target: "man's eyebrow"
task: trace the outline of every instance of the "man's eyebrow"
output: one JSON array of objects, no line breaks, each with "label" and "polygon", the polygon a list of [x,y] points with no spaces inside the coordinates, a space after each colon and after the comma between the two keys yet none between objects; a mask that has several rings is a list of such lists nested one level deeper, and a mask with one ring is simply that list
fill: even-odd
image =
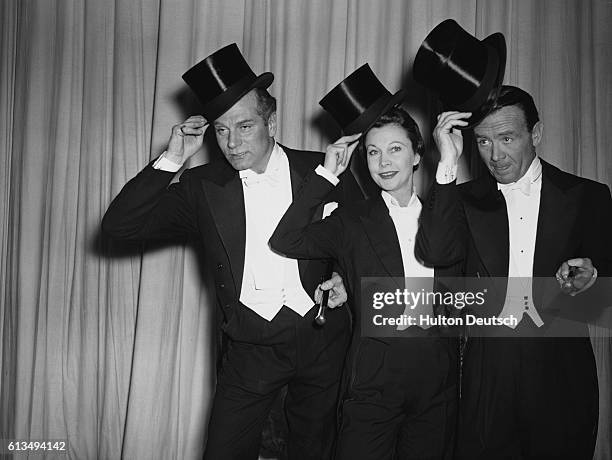
[{"label": "man's eyebrow", "polygon": [[[494,134],[495,137],[497,137],[509,135],[515,135],[516,133],[516,131],[512,130],[505,130],[507,131],[502,131]],[[491,137],[485,134],[480,134],[474,133],[474,134],[476,138]]]},{"label": "man's eyebrow", "polygon": [[507,131],[503,131],[496,134],[499,138],[499,136],[514,135],[516,132],[513,130],[505,130]]},{"label": "man's eyebrow", "polygon": [[[255,121],[254,119],[250,119],[250,118],[248,119],[240,120],[235,123],[235,125],[239,125],[247,123],[254,123]],[[226,126],[225,124],[215,121],[214,124],[216,126]]]}]

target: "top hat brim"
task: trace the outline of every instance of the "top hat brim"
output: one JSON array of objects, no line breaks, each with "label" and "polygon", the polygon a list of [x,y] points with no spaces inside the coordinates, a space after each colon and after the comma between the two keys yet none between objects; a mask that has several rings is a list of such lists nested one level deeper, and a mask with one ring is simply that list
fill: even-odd
[{"label": "top hat brim", "polygon": [[466,120],[469,124],[459,129],[471,129],[483,120],[492,111],[498,96],[504,78],[507,55],[506,43],[503,34],[499,33],[495,33],[482,40],[489,50],[489,55],[497,65],[497,71],[491,77],[491,81],[484,83],[482,89],[486,94],[476,94],[473,98],[483,98],[484,102],[475,109],[471,110],[473,114]]},{"label": "top hat brim", "polygon": [[237,82],[230,87],[224,92],[212,100],[203,105],[203,114],[209,124],[211,123],[226,112],[250,91],[256,88],[268,88],[272,83],[274,79],[274,75],[270,72],[265,72],[254,79],[248,76]]},{"label": "top hat brim", "polygon": [[359,133],[364,133],[369,130],[378,119],[382,115],[394,106],[401,102],[406,96],[406,89],[400,89],[399,91],[392,95],[380,99],[369,107],[358,117],[342,129],[344,135],[351,135]]}]

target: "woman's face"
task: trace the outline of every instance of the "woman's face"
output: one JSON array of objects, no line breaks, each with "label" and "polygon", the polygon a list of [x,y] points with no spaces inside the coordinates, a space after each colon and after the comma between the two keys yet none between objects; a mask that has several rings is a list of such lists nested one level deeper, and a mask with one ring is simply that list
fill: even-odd
[{"label": "woman's face", "polygon": [[400,195],[411,197],[413,185],[413,168],[420,162],[420,155],[414,153],[411,142],[405,129],[397,124],[388,124],[383,126],[373,128],[368,131],[364,142],[368,167],[371,177],[380,188],[388,192],[397,199]]}]

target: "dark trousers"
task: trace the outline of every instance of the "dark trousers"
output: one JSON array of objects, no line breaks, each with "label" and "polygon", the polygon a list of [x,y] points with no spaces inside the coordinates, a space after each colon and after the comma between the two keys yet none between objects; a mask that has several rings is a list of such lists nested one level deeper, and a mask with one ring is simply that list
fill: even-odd
[{"label": "dark trousers", "polygon": [[416,338],[394,339],[389,343],[362,337],[354,354],[353,372],[347,397],[342,404],[342,419],[337,448],[336,458],[341,460],[428,459],[450,459],[452,455],[457,411],[458,344],[456,339],[440,338]]},{"label": "dark trousers", "polygon": [[303,318],[285,306],[272,321],[268,322],[241,305],[235,316],[228,322],[227,329],[230,338],[217,383],[209,425],[207,442],[204,458],[212,460],[257,459],[260,445],[262,428],[272,404],[283,386],[287,385],[285,408],[289,430],[288,453],[290,459],[303,459],[322,460],[330,458],[336,431],[336,410],[341,374],[350,335],[348,315],[345,307],[328,311],[325,327],[314,326],[315,307]]},{"label": "dark trousers", "polygon": [[598,421],[598,387],[594,357],[589,338],[474,338],[470,337],[465,351],[457,451],[457,458],[469,460],[488,459],[555,459],[592,460],[594,452]]}]

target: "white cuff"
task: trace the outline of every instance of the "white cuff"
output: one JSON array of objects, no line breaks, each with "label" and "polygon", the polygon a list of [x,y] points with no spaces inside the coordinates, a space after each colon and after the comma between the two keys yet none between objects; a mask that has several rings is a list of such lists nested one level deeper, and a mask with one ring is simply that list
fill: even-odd
[{"label": "white cuff", "polygon": [[156,169],[169,172],[176,172],[181,169],[182,165],[176,163],[166,158],[165,155],[166,152],[164,151],[153,164],[153,168]]},{"label": "white cuff", "polygon": [[439,184],[448,184],[452,182],[457,179],[457,175],[458,163],[443,162],[439,162],[436,173],[436,182]]},{"label": "white cuff", "polygon": [[315,171],[317,174],[326,179],[335,186],[339,183],[339,179],[330,171],[322,165],[318,165]]}]

